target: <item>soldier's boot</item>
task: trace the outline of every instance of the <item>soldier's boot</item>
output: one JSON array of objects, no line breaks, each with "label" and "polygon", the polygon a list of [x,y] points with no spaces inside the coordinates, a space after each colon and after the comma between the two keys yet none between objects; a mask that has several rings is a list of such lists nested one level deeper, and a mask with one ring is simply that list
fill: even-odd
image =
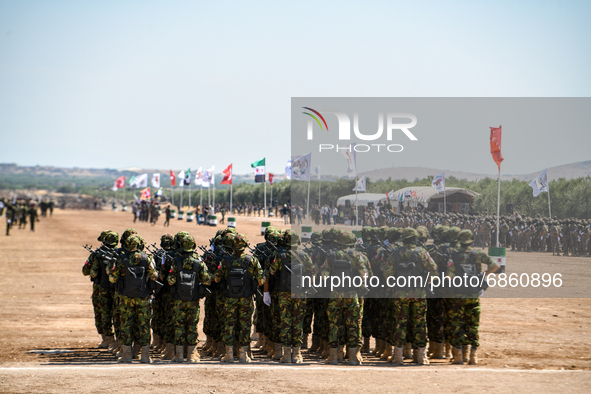
[{"label": "soldier's boot", "polygon": [[472,365],[476,365],[478,364],[477,353],[477,349],[476,347],[472,347],[470,350],[469,363],[467,364]]},{"label": "soldier's boot", "polygon": [[325,361],[326,364],[334,365],[338,365],[338,361],[337,357],[338,349],[336,348],[329,348],[329,355],[327,359]]},{"label": "soldier's boot", "polygon": [[115,347],[115,341],[116,343],[114,336],[108,336],[106,337],[108,342],[107,345],[107,350],[109,351],[111,350],[114,345]]},{"label": "soldier's boot", "polygon": [[364,337],[363,340],[363,344],[361,349],[361,353],[365,354],[369,353],[370,349],[370,338],[368,337]]},{"label": "soldier's boot", "polygon": [[282,349],[283,351],[282,344],[280,343],[275,343],[274,348],[274,354],[272,358],[274,360],[280,360],[282,357]]},{"label": "soldier's boot", "polygon": [[162,340],[160,344],[155,350],[157,353],[163,353],[165,351],[167,343],[165,339],[163,337]]},{"label": "soldier's boot", "polygon": [[412,353],[411,344],[407,342],[404,347],[403,356],[406,359],[411,359],[412,357]]},{"label": "soldier's boot", "polygon": [[302,340],[303,338],[302,346],[301,344],[301,349],[308,349],[308,340],[309,334],[304,334]]},{"label": "soldier's boot", "polygon": [[240,351],[240,346],[239,344],[235,344],[233,349],[233,353],[236,360],[237,358],[238,360]]},{"label": "soldier's boot", "polygon": [[281,363],[291,363],[291,357],[292,359],[291,352],[291,347],[289,346],[284,346],[282,347],[283,353],[283,355],[281,359],[280,360]]},{"label": "soldier's boot", "polygon": [[388,360],[388,358],[392,356],[392,346],[388,343],[386,341],[386,344],[384,352],[380,355],[380,359],[387,360]]},{"label": "soldier's boot", "polygon": [[348,364],[351,365],[361,365],[362,363],[362,358],[360,353],[359,352],[359,347],[352,347],[348,349],[349,359]]},{"label": "soldier's boot", "polygon": [[450,343],[449,342],[445,342],[445,358],[451,359],[452,357],[452,347]]},{"label": "soldier's boot", "polygon": [[116,350],[118,349],[119,345],[118,341],[113,337],[113,339],[108,350],[112,353],[115,354],[116,354]]},{"label": "soldier's boot", "polygon": [[139,355],[141,350],[141,346],[135,343],[134,342],[132,349],[132,358],[135,359],[139,359]]},{"label": "soldier's boot", "polygon": [[151,346],[150,344],[150,348],[156,349],[159,345],[160,344],[162,339],[161,338],[158,334],[154,333],[153,334],[153,340]]},{"label": "soldier's boot", "polygon": [[101,342],[97,347],[100,349],[104,349],[108,348],[109,342],[107,335],[103,334],[101,334],[102,341]]},{"label": "soldier's boot", "polygon": [[414,352],[418,355],[415,357],[417,365],[427,365],[429,364],[429,360],[426,356],[426,347],[420,347],[422,348],[414,349]]},{"label": "soldier's boot", "polygon": [[249,345],[240,347],[239,352],[239,362],[242,363],[250,363],[251,361],[251,359],[248,354],[248,351]]},{"label": "soldier's boot", "polygon": [[291,348],[292,356],[292,363],[303,363],[303,357],[301,353],[301,347],[293,347]]},{"label": "soldier's boot", "polygon": [[200,361],[200,356],[199,354],[197,350],[196,352],[196,346],[188,346],[187,351],[187,363],[196,363]]},{"label": "soldier's boot", "polygon": [[217,347],[217,349],[214,355],[215,358],[219,358],[222,357],[227,354],[227,350],[226,347],[223,342],[218,342]]},{"label": "soldier's boot", "polygon": [[226,349],[225,356],[221,358],[221,362],[232,363],[234,362],[233,347],[234,346],[226,346]]},{"label": "soldier's boot", "polygon": [[122,356],[123,352],[123,347],[121,343],[119,343],[119,345],[115,352],[116,357],[118,357],[118,358]]},{"label": "soldier's boot", "polygon": [[344,360],[348,360],[349,358],[349,345],[345,345],[343,349],[343,358]]},{"label": "soldier's boot", "polygon": [[431,357],[434,350],[434,341],[429,341],[428,344],[427,356],[430,357]]},{"label": "soldier's boot", "polygon": [[266,353],[267,351],[267,357],[271,358],[272,359],[274,355],[275,349],[275,343],[269,340],[267,342]]},{"label": "soldier's boot", "polygon": [[120,363],[131,363],[132,361],[132,350],[131,346],[122,345],[122,353],[120,357],[117,362]]},{"label": "soldier's boot", "polygon": [[430,357],[428,358],[435,359],[444,359],[443,350],[443,344],[441,343],[435,342],[431,342],[431,346],[433,349]]},{"label": "soldier's boot", "polygon": [[175,346],[176,352],[174,356],[171,360],[173,362],[180,363],[184,362],[184,345],[179,345],[181,346]]},{"label": "soldier's boot", "polygon": [[385,345],[384,347],[385,341],[381,340],[377,339],[379,340],[376,340],[376,347],[373,353],[373,355],[379,358],[380,357],[382,352],[385,350]]},{"label": "soldier's boot", "polygon": [[163,360],[171,360],[175,355],[175,348],[174,344],[170,343],[167,343],[166,346],[164,354],[162,357]]},{"label": "soldier's boot", "polygon": [[247,347],[247,356],[252,360],[254,358],[252,354],[252,350],[250,345],[245,346]]},{"label": "soldier's boot", "polygon": [[261,334],[257,332],[254,332],[251,336],[251,341],[258,341],[259,337],[260,339]]},{"label": "soldier's boot", "polygon": [[205,353],[205,355],[212,356],[212,358],[215,354],[218,348],[218,342],[213,339],[209,347]]},{"label": "soldier's boot", "polygon": [[208,334],[206,337],[206,341],[202,348],[202,351],[207,352],[207,350],[211,347],[212,343],[212,339]]},{"label": "soldier's boot", "polygon": [[452,357],[453,357],[451,361],[452,364],[463,364],[463,360],[462,349],[461,347],[454,347],[456,346],[452,347]]},{"label": "soldier's boot", "polygon": [[344,355],[343,346],[338,346],[337,351],[337,361],[338,363],[342,363],[344,360]]},{"label": "soldier's boot", "polygon": [[308,348],[308,353],[314,353],[318,351],[321,345],[321,341],[319,337],[318,336],[313,334],[312,337],[312,343],[311,347]]},{"label": "soldier's boot", "polygon": [[257,342],[254,345],[255,348],[262,348],[265,342],[265,338],[264,334],[261,333],[258,338]]},{"label": "soldier's boot", "polygon": [[141,354],[140,363],[150,363],[153,361],[150,359],[149,352],[150,346],[148,345],[146,345],[141,347]]},{"label": "soldier's boot", "polygon": [[469,357],[470,351],[470,345],[463,345],[462,348],[462,352],[463,360],[467,361]]},{"label": "soldier's boot", "polygon": [[413,348],[412,351],[412,363],[417,363],[418,361],[418,348]]},{"label": "soldier's boot", "polygon": [[328,358],[330,354],[330,347],[328,343],[328,341],[323,341],[323,350],[321,354],[321,357],[324,358]]},{"label": "soldier's boot", "polygon": [[395,345],[392,358],[388,361],[394,365],[403,365],[404,361],[403,356],[403,347],[396,347]]}]

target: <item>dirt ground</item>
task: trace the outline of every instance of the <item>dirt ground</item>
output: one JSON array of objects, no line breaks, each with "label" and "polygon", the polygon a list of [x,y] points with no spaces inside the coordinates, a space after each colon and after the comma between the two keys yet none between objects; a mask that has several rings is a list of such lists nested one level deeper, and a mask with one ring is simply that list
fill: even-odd
[{"label": "dirt ground", "polygon": [[[103,230],[112,229],[121,233],[128,227],[134,226],[148,243],[159,242],[160,235],[185,230],[194,235],[198,244],[206,244],[218,228],[202,226],[173,219],[169,228],[164,228],[162,219],[155,227],[143,222],[133,223],[131,212],[55,210],[53,217],[41,218],[35,231],[12,229],[10,236],[0,236],[0,392],[36,393],[55,392],[135,392],[155,389],[159,392],[339,392],[466,392],[485,391],[508,392],[537,392],[550,389],[568,392],[591,392],[591,340],[588,334],[591,328],[591,300],[582,298],[544,299],[482,299],[480,362],[478,366],[452,366],[446,361],[437,360],[426,366],[386,367],[383,362],[369,356],[362,367],[325,366],[318,357],[305,354],[305,364],[288,366],[270,362],[255,351],[255,361],[248,365],[223,365],[205,356],[198,365],[175,365],[156,359],[152,365],[117,365],[112,355],[96,348],[100,338],[95,331],[91,301],[91,283],[80,272],[88,254],[81,246],[88,243],[98,247],[97,235]],[[557,257],[540,253],[508,253],[507,262],[527,272],[559,262],[567,272],[591,264],[591,258]],[[237,217],[237,230],[246,234],[252,244],[260,242],[261,218]],[[274,225],[285,227],[280,219],[271,219]]]}]

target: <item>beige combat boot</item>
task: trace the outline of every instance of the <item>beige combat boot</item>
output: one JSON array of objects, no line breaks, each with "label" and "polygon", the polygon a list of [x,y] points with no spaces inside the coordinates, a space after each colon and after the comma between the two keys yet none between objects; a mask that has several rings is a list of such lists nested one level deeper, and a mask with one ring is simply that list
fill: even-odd
[{"label": "beige combat boot", "polygon": [[471,365],[478,365],[477,352],[477,348],[475,347],[471,347],[470,351],[469,362],[468,364]]},{"label": "beige combat boot", "polygon": [[180,363],[184,362],[184,345],[179,345],[181,346],[175,346],[176,351],[175,356],[170,360],[173,362]]},{"label": "beige combat boot", "polygon": [[166,346],[164,353],[164,354],[162,357],[163,360],[171,360],[175,355],[175,348],[174,344],[170,343],[167,343]]},{"label": "beige combat boot", "polygon": [[149,352],[150,346],[148,345],[146,345],[141,347],[141,354],[140,363],[151,363],[152,361],[150,357]]},{"label": "beige combat boot", "polygon": [[445,350],[445,358],[450,359],[452,358],[452,347],[450,343],[448,342],[444,342]]},{"label": "beige combat boot", "polygon": [[218,347],[218,342],[213,339],[212,339],[211,343],[205,354],[206,355],[214,357]]},{"label": "beige combat boot", "polygon": [[452,347],[452,357],[453,357],[451,361],[452,364],[463,364],[463,360],[462,349],[461,347]]},{"label": "beige combat boot", "polygon": [[403,353],[403,357],[406,359],[412,359],[412,353],[411,344],[407,342],[404,347]]},{"label": "beige combat boot", "polygon": [[326,364],[334,365],[338,365],[337,355],[338,351],[338,348],[329,348],[329,355],[327,359],[325,361]]},{"label": "beige combat boot", "polygon": [[267,343],[266,351],[267,353],[267,357],[273,359],[274,354],[275,350],[275,346],[274,342],[268,340]]},{"label": "beige combat boot", "polygon": [[283,355],[280,360],[281,363],[291,363],[291,347],[289,346],[282,346]]},{"label": "beige combat boot", "polygon": [[203,346],[202,349],[203,352],[207,352],[207,350],[211,347],[212,343],[212,338],[208,335],[206,335],[206,341]]},{"label": "beige combat boot", "polygon": [[254,345],[255,348],[261,348],[265,342],[265,338],[264,334],[261,333],[259,336],[257,341]]},{"label": "beige combat boot", "polygon": [[226,349],[225,356],[221,358],[221,362],[232,363],[234,362],[233,347],[234,346],[227,346],[225,347]]},{"label": "beige combat boot", "polygon": [[279,360],[283,357],[282,352],[283,348],[281,343],[275,343],[274,348],[274,354],[272,358],[274,360]]},{"label": "beige combat boot", "polygon": [[112,343],[111,344],[108,350],[113,354],[116,354],[119,347],[119,342],[113,337]]},{"label": "beige combat boot", "polygon": [[303,334],[302,340],[303,340],[301,347],[301,349],[308,349],[308,342],[309,334]]},{"label": "beige combat boot", "polygon": [[107,335],[103,334],[101,334],[102,341],[101,342],[97,347],[100,349],[107,349],[109,344],[109,341]]},{"label": "beige combat boot", "polygon": [[140,352],[141,350],[141,346],[135,343],[134,343],[132,347],[132,358],[137,360],[138,359],[139,359]]},{"label": "beige combat boot", "polygon": [[150,344],[150,348],[155,349],[157,349],[160,344],[162,340],[162,339],[158,334],[154,333],[153,334],[153,340],[151,346]]},{"label": "beige combat boot", "polygon": [[338,363],[342,363],[344,360],[344,353],[343,346],[338,346],[337,351],[337,361]]},{"label": "beige combat boot", "polygon": [[443,344],[441,343],[435,342],[431,342],[430,348],[432,349],[431,355],[428,357],[431,359],[444,359],[443,348]]},{"label": "beige combat boot", "polygon": [[385,342],[385,348],[381,355],[380,354],[380,359],[387,360],[392,356],[392,347],[389,343]]},{"label": "beige combat boot", "polygon": [[122,348],[122,354],[120,358],[119,358],[117,362],[120,363],[132,363],[132,351],[131,346],[127,346],[123,345]]},{"label": "beige combat boot", "polygon": [[364,337],[363,340],[363,344],[361,349],[361,353],[364,354],[365,354],[369,353],[370,349],[370,338],[368,337]]},{"label": "beige combat boot", "polygon": [[403,347],[398,347],[394,346],[393,356],[388,361],[394,365],[402,365],[404,364],[403,353]]},{"label": "beige combat boot", "polygon": [[303,363],[303,357],[301,353],[301,347],[295,347],[291,348],[291,350],[292,355],[291,360],[292,363]]},{"label": "beige combat boot", "polygon": [[196,351],[196,346],[188,346],[187,351],[187,363],[196,363],[200,361],[200,356],[197,350]]},{"label": "beige combat boot", "polygon": [[414,357],[416,361],[415,362],[419,365],[428,365],[429,361],[425,354],[426,350],[426,347],[420,347],[422,348],[414,349],[416,356],[417,357]]},{"label": "beige combat boot", "polygon": [[321,342],[320,338],[316,335],[313,334],[312,337],[312,346],[308,349],[308,353],[313,353],[318,352],[321,346]]},{"label": "beige combat boot", "polygon": [[218,342],[217,345],[217,349],[214,354],[213,357],[218,358],[220,358],[227,354],[227,350],[226,347],[223,342]]},{"label": "beige combat boot", "polygon": [[111,351],[112,347],[115,346],[115,341],[116,343],[114,336],[107,336],[106,338],[108,342],[107,345],[107,350],[110,351]]},{"label": "beige combat boot", "polygon": [[467,361],[469,359],[470,349],[470,345],[463,345],[462,348],[462,352],[463,360]]},{"label": "beige combat boot", "polygon": [[359,347],[350,347],[349,350],[348,355],[349,353],[349,359],[348,364],[351,365],[361,365],[362,363],[362,358],[359,352]]},{"label": "beige combat boot", "polygon": [[249,345],[240,347],[239,352],[239,362],[242,363],[250,363],[251,361],[251,359],[248,354],[248,346]]},{"label": "beige combat boot", "polygon": [[374,356],[379,358],[385,349],[385,341],[381,340],[376,340],[376,347],[373,353]]},{"label": "beige combat boot", "polygon": [[328,341],[321,341],[323,342],[323,346],[321,356],[323,358],[328,358],[330,354],[330,347],[328,343]]}]

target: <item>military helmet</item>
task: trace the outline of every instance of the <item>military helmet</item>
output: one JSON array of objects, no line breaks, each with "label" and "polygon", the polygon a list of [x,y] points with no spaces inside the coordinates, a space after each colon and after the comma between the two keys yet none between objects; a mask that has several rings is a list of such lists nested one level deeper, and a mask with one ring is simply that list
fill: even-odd
[{"label": "military helmet", "polygon": [[174,249],[175,245],[175,239],[173,235],[168,233],[161,236],[160,246],[166,251],[168,251]]},{"label": "military helmet", "polygon": [[248,240],[244,234],[238,234],[233,237],[233,248],[236,250],[241,251],[247,248],[248,244]]},{"label": "military helmet", "polygon": [[232,249],[233,248],[234,248],[236,233],[228,232],[223,235],[221,243],[224,247]]},{"label": "military helmet", "polygon": [[134,234],[130,236],[125,240],[125,249],[130,252],[135,252],[140,250],[142,243],[143,240],[140,235]]},{"label": "military helmet", "polygon": [[180,247],[181,251],[186,252],[191,252],[195,250],[196,246],[195,240],[194,240],[193,236],[189,235],[184,237],[183,237],[181,241],[179,242],[181,243]]},{"label": "military helmet", "polygon": [[422,225],[416,228],[417,232],[419,233],[419,237],[421,241],[426,242],[429,237],[429,231],[427,227]]},{"label": "military helmet", "polygon": [[394,227],[395,228],[389,228],[388,232],[387,233],[387,238],[390,243],[392,243],[398,241],[401,237],[403,233],[403,229]]},{"label": "military helmet", "polygon": [[121,236],[121,237],[120,241],[122,246],[125,246],[126,240],[132,235],[138,234],[138,232],[133,228],[127,228]]},{"label": "military helmet", "polygon": [[324,229],[322,232],[322,238],[323,242],[329,243],[333,242],[333,239],[331,237],[331,233],[329,233],[329,229]]},{"label": "military helmet", "polygon": [[276,236],[275,232],[276,234],[277,228],[274,226],[269,226],[265,228],[264,236],[265,240],[270,242],[275,243],[276,239],[272,240],[269,239],[269,237],[271,237]]},{"label": "military helmet", "polygon": [[179,231],[175,236],[175,246],[177,250],[182,250],[182,241],[185,237],[190,236],[190,233],[185,231]]},{"label": "military helmet", "polygon": [[387,237],[389,229],[390,228],[386,226],[382,226],[376,230],[376,234],[380,241],[384,241]]},{"label": "military helmet", "polygon": [[112,248],[116,247],[119,241],[119,234],[113,231],[108,231],[106,235],[103,238],[103,243]]},{"label": "military helmet", "polygon": [[373,228],[369,226],[363,226],[361,232],[362,236],[362,240],[365,242],[368,242],[372,240],[372,236]]},{"label": "military helmet", "polygon": [[458,236],[458,241],[462,244],[469,244],[473,243],[474,238],[471,230],[466,229],[461,231]]},{"label": "military helmet", "polygon": [[103,242],[104,242],[104,239],[107,234],[113,230],[104,230],[104,232],[103,230],[97,239],[98,241]]},{"label": "military helmet", "polygon": [[349,247],[354,246],[357,240],[356,236],[350,232],[346,231],[340,231],[337,238],[336,242],[337,242],[339,246],[345,246]]},{"label": "military helmet", "polygon": [[432,229],[431,234],[432,238],[436,241],[438,241],[442,239],[442,234],[444,231],[444,226],[440,225],[435,225]]},{"label": "military helmet", "polygon": [[411,227],[408,227],[403,230],[402,237],[401,237],[404,243],[412,243],[415,239],[419,237],[419,233],[415,229]]},{"label": "military helmet", "polygon": [[322,233],[317,231],[311,234],[311,241],[312,243],[317,245],[322,243]]},{"label": "military helmet", "polygon": [[[295,231],[287,230],[284,234],[284,240],[286,240],[287,245],[293,247],[294,247],[301,244],[301,239],[299,234]],[[288,242],[287,238],[289,235],[291,239]]]},{"label": "military helmet", "polygon": [[457,237],[458,239],[459,234],[462,230],[458,227],[456,226],[452,226],[445,234],[446,240],[451,243],[452,242],[457,242]]}]

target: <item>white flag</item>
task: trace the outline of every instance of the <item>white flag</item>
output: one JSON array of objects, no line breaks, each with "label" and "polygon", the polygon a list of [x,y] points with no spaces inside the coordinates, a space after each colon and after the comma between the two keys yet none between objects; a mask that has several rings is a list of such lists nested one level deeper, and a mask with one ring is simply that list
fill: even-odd
[{"label": "white flag", "polygon": [[148,187],[148,173],[136,176],[130,184],[130,187],[144,188]]},{"label": "white flag", "polygon": [[285,171],[287,179],[291,179],[291,167],[292,163],[291,158],[290,158],[287,163],[285,169]]},{"label": "white flag", "polygon": [[182,187],[184,186],[185,172],[184,170],[181,170],[178,175],[177,177],[179,180],[179,186]]},{"label": "white flag", "polygon": [[536,197],[542,192],[549,192],[549,184],[547,174],[547,169],[546,169],[535,179],[529,183],[529,186],[531,186],[533,190],[533,196]]},{"label": "white flag", "polygon": [[291,179],[296,180],[301,180],[308,181],[310,180],[311,166],[311,152],[310,154],[299,156],[293,156],[291,159]]},{"label": "white flag", "polygon": [[195,178],[195,185],[199,186],[202,185],[203,178],[202,167],[199,167],[199,168],[196,173]]},{"label": "white flag", "polygon": [[151,182],[152,187],[156,188],[160,188],[160,173],[153,173],[152,177]]},{"label": "white flag", "polygon": [[438,194],[443,191],[445,191],[445,174],[444,172],[435,176],[434,177],[432,183],[432,187],[436,190]]},{"label": "white flag", "polygon": [[348,176],[351,180],[357,176],[356,169],[356,152],[354,149],[357,143],[353,143],[349,145],[348,149],[342,149],[340,153],[346,158],[348,166],[347,172]]},{"label": "white flag", "polygon": [[387,193],[387,197],[389,200],[393,200],[394,198],[395,192],[394,188],[393,190]]},{"label": "white flag", "polygon": [[215,166],[210,167],[212,168],[206,170],[203,174],[202,178],[203,178],[202,182],[202,186],[208,189],[211,183],[215,183],[214,176],[214,172]]},{"label": "white flag", "polygon": [[366,177],[365,175],[358,179],[356,187],[353,188],[353,191],[361,191],[365,192],[366,190]]}]

